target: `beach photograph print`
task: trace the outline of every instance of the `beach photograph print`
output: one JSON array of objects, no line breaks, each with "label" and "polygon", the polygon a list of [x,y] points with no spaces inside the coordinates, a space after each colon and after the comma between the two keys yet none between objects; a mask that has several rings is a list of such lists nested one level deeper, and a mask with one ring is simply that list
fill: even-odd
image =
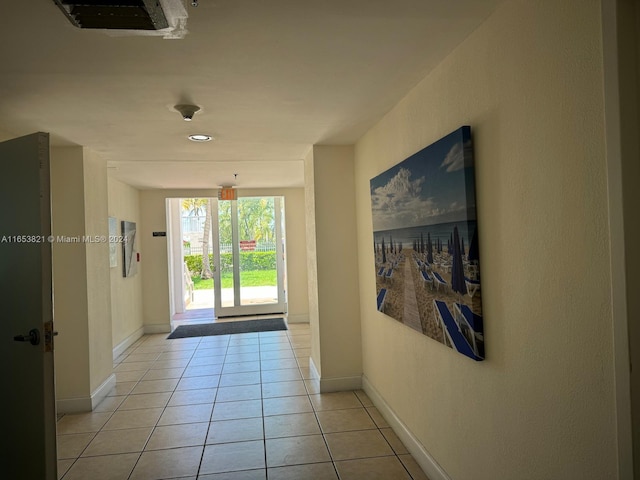
[{"label": "beach photograph print", "polygon": [[445,345],[475,360],[484,360],[484,346],[480,267],[477,225],[473,152],[470,126],[464,126],[413,155],[402,162],[372,179],[370,183],[372,209],[377,305],[379,311]]}]

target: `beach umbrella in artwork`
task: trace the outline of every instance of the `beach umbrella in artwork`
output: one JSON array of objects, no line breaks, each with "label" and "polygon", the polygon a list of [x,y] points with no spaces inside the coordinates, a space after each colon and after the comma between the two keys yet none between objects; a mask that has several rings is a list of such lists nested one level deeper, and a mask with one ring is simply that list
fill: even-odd
[{"label": "beach umbrella in artwork", "polygon": [[459,236],[457,227],[454,227],[452,251],[453,258],[452,259],[452,268],[451,287],[453,291],[463,295],[467,293],[467,290],[464,275],[464,271]]},{"label": "beach umbrella in artwork", "polygon": [[386,263],[386,251],[385,247],[384,238],[382,238],[382,262],[385,263]]},{"label": "beach umbrella in artwork", "polygon": [[433,264],[433,248],[430,236],[430,233],[428,233],[427,242],[427,261],[429,264]]},{"label": "beach umbrella in artwork", "polygon": [[461,237],[461,253],[464,258],[465,255],[465,250],[464,239],[465,238]]}]

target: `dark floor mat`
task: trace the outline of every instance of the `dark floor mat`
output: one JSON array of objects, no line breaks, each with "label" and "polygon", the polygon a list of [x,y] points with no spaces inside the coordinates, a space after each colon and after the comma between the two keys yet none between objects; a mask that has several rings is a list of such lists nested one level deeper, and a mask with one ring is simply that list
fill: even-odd
[{"label": "dark floor mat", "polygon": [[273,318],[269,319],[238,321],[188,325],[183,325],[176,328],[167,338],[171,339],[193,337],[222,335],[244,333],[272,331],[287,330],[286,324],[283,318]]}]

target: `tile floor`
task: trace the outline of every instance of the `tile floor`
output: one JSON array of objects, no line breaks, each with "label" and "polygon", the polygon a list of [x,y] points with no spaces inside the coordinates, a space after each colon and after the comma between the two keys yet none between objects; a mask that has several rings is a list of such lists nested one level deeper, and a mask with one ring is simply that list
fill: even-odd
[{"label": "tile floor", "polygon": [[113,392],[92,413],[63,415],[58,422],[59,477],[65,480],[140,480],[172,479],[195,480],[355,480],[392,479],[423,480],[427,478],[363,391],[320,394],[309,372],[310,336],[308,326],[292,324],[287,332],[271,332],[166,340],[166,334],[145,336],[118,358],[115,365],[117,384]]}]

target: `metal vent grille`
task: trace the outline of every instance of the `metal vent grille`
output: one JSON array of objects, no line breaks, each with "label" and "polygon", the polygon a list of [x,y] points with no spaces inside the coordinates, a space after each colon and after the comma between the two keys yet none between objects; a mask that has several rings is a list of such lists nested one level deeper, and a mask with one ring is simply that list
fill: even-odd
[{"label": "metal vent grille", "polygon": [[78,28],[124,30],[159,30],[170,27],[159,0],[54,0],[70,21]]}]

